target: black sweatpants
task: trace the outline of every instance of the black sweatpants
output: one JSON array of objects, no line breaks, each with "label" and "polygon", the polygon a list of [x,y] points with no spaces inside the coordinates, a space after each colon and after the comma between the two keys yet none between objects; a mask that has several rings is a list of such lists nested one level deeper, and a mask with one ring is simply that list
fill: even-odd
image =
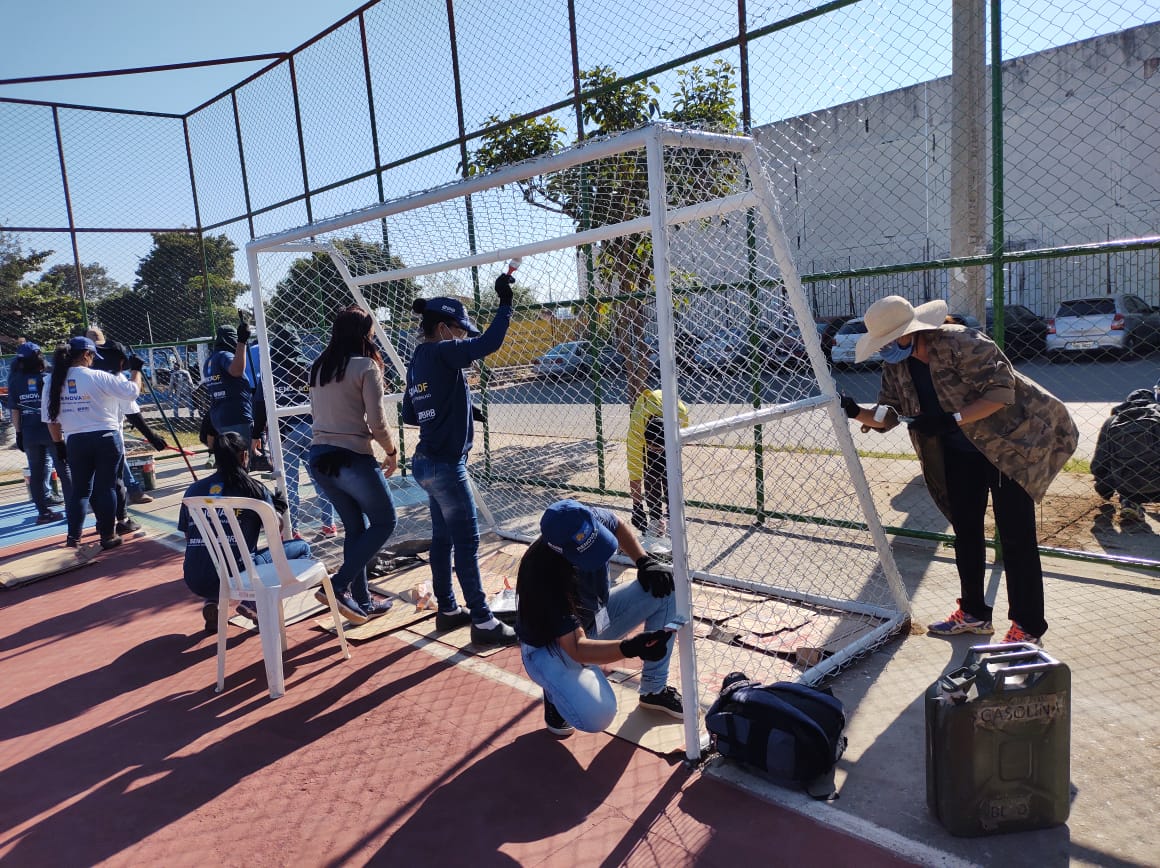
[{"label": "black sweatpants", "polygon": [[964,611],[977,618],[992,620],[992,608],[985,603],[985,545],[984,522],[989,493],[991,498],[1003,554],[1010,619],[1034,636],[1042,636],[1046,631],[1042,570],[1037,542],[1035,506],[1033,499],[1017,482],[1001,473],[982,453],[947,450],[945,454],[946,474],[955,538],[955,557],[960,579],[961,605]]}]

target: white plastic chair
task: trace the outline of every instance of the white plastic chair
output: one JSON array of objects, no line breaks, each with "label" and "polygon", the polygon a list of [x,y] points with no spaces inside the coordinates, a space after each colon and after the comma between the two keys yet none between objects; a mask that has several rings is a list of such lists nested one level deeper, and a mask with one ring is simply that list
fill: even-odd
[{"label": "white plastic chair", "polygon": [[[270,697],[277,698],[285,693],[283,658],[287,645],[282,600],[321,586],[327,597],[344,660],[350,657],[330,576],[324,564],[316,559],[288,559],[285,554],[274,507],[265,501],[243,497],[216,497],[199,496],[183,498],[183,503],[200,532],[219,577],[220,589],[218,611],[218,672],[216,692],[224,690],[227,629],[231,601],[252,601],[256,607],[261,627],[260,633]],[[236,512],[243,509],[255,512],[261,520],[272,559],[270,564],[255,564],[245,544]],[[239,541],[240,564],[234,554],[231,539]],[[272,630],[276,621],[280,629]]]}]

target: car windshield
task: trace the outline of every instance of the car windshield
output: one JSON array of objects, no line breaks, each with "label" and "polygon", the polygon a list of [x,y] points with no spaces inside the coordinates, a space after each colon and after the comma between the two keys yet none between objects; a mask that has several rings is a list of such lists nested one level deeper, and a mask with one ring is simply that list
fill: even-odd
[{"label": "car windshield", "polygon": [[1114,300],[1110,298],[1099,298],[1095,299],[1082,299],[1062,302],[1056,317],[1075,317],[1105,315],[1115,314],[1115,307]]},{"label": "car windshield", "polygon": [[841,327],[836,334],[840,335],[861,334],[867,333],[867,328],[862,320],[848,322]]},{"label": "car windshield", "polygon": [[569,356],[573,354],[576,349],[580,347],[580,342],[570,342],[558,345],[550,349],[544,356]]}]

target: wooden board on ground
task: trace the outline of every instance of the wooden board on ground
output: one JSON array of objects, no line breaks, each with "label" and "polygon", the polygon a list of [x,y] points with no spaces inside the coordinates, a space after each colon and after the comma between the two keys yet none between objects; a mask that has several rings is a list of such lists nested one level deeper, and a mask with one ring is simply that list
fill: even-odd
[{"label": "wooden board on ground", "polygon": [[94,561],[100,552],[99,545],[87,544],[77,548],[56,547],[44,548],[18,555],[7,561],[0,573],[0,587],[12,589],[83,567]]},{"label": "wooden board on ground", "polygon": [[[345,637],[355,642],[368,641],[433,617],[435,613],[431,610],[417,608],[411,599],[392,594],[382,594],[394,601],[391,610],[385,614],[372,619],[361,625],[344,624]],[[336,633],[331,615],[327,612],[316,620],[317,625],[331,634]]]},{"label": "wooden board on ground", "polygon": [[639,692],[635,682],[610,683],[617,699],[617,713],[605,732],[626,740],[661,755],[684,751],[685,743],[683,722],[663,712],[640,708],[639,703]]},{"label": "wooden board on ground", "polygon": [[470,624],[450,631],[437,631],[433,620],[421,624],[417,624],[409,628],[408,632],[420,637],[439,642],[457,650],[479,657],[488,657],[506,648],[519,647],[514,645],[491,646],[481,646],[473,644],[470,637]]},{"label": "wooden board on ground", "polygon": [[757,636],[769,636],[791,630],[797,630],[806,626],[813,620],[816,614],[815,610],[792,604],[779,600],[767,599],[747,609],[744,613],[726,619],[720,622],[721,629],[727,632],[735,632],[739,634],[753,634]]}]

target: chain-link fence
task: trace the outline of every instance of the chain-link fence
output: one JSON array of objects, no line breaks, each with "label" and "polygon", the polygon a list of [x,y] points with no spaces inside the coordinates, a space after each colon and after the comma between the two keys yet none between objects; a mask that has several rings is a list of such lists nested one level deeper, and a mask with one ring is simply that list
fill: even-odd
[{"label": "chain-link fence", "polygon": [[[515,11],[475,2],[411,6],[405,16],[387,4],[369,4],[284,60],[191,112],[155,115],[0,99],[0,349],[10,354],[20,336],[48,345],[93,323],[131,345],[158,347],[150,369],[162,405],[172,408],[167,366],[178,359],[195,370],[215,327],[249,304],[242,250],[251,239],[438,185],[536,152],[658,118],[752,131],[763,146],[786,232],[827,352],[848,342],[838,327],[884,294],[898,293],[916,302],[941,297],[1007,348],[1017,367],[1066,400],[1081,430],[1080,446],[1040,509],[1040,540],[1048,548],[1160,562],[1146,461],[1094,475],[1100,430],[1129,393],[1160,380],[1160,175],[1159,26],[1152,5],[1135,1],[1099,5],[1009,3],[967,10],[869,0],[816,5],[748,2],[688,4],[530,3]],[[553,346],[577,340],[592,364],[609,349],[600,325],[599,276],[563,260],[527,265],[528,304],[558,316],[533,317],[523,346],[495,368],[527,371]],[[903,437],[854,434],[884,523],[908,535],[944,536],[949,529],[925,493],[912,451]],[[677,363],[690,366],[735,343],[748,311],[742,306],[699,317],[677,335]],[[463,199],[445,206],[458,217],[438,230],[448,251],[497,246],[488,203]],[[428,294],[455,292],[485,306],[474,270],[414,280]],[[875,400],[878,374],[838,363],[837,385],[865,404]],[[384,220],[371,239],[383,260],[409,266],[412,254]],[[603,421],[605,394],[586,385],[570,399]],[[601,457],[585,486],[602,492],[616,488]],[[18,479],[20,456],[4,451],[0,470]],[[761,493],[767,464],[754,463],[752,486]],[[692,408],[700,403],[695,380],[684,380]],[[584,230],[564,208],[559,225]],[[1126,452],[1142,455],[1152,440],[1141,439]],[[762,501],[768,514],[794,511]],[[317,297],[314,320],[328,314]]]}]

